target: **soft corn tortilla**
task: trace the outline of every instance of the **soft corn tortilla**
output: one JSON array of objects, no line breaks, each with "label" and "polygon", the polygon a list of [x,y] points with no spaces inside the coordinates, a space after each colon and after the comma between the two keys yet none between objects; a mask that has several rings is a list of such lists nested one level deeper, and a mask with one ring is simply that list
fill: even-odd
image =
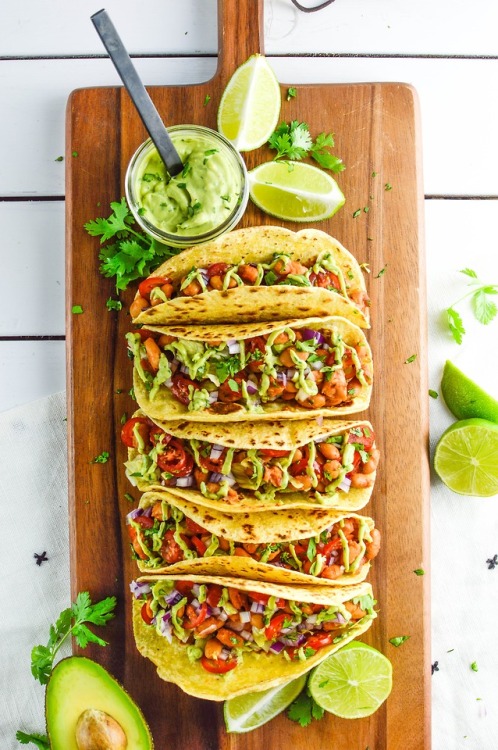
[{"label": "soft corn tortilla", "polygon": [[[140,407],[150,418],[160,420],[177,420],[185,418],[191,421],[215,422],[220,420],[238,422],[243,420],[302,419],[322,416],[327,417],[341,417],[347,414],[353,414],[367,409],[370,401],[372,384],[361,387],[351,406],[325,407],[318,409],[311,409],[281,402],[269,402],[262,405],[262,411],[248,411],[243,404],[236,403],[222,404],[221,408],[191,411],[174,397],[171,391],[162,385],[152,402],[144,383],[134,367],[133,379],[135,396]],[[307,328],[319,331],[338,331],[345,343],[350,346],[362,345],[369,351],[371,363],[371,351],[364,333],[360,328],[344,318],[331,316],[327,318],[310,318],[303,320],[296,319],[263,323],[252,323],[235,325],[163,326],[145,326],[149,330],[183,339],[208,342],[247,339],[267,334],[286,327],[294,329]]]},{"label": "soft corn tortilla", "polygon": [[[360,518],[355,514],[319,509],[268,510],[250,513],[231,513],[228,509],[224,512],[211,509],[202,502],[203,498],[196,503],[164,491],[144,493],[138,506],[145,509],[152,506],[157,502],[165,501],[211,533],[223,538],[242,543],[276,543],[315,537],[330,526],[347,517]],[[233,556],[226,554],[181,561],[162,568],[150,568],[141,560],[137,560],[140,571],[158,574],[203,574],[231,576],[284,584],[307,584],[340,585],[357,583],[365,580],[370,568],[369,562],[363,565],[356,572],[331,580],[257,561],[249,557]],[[374,520],[364,516],[369,532],[375,528]]]},{"label": "soft corn tortilla", "polygon": [[[326,438],[357,427],[366,427],[373,432],[372,425],[367,421],[339,421],[325,416],[303,420],[283,420],[252,422],[217,422],[207,423],[183,421],[168,421],[154,420],[159,427],[175,437],[183,439],[193,439],[242,450],[256,449],[292,450],[320,438]],[[349,492],[339,491],[324,497],[322,501],[315,500],[311,492],[277,492],[274,499],[261,500],[249,489],[239,488],[239,502],[229,505],[224,499],[216,500],[204,497],[198,489],[172,487],[164,488],[161,484],[145,482],[138,477],[129,477],[130,481],[138,486],[139,491],[162,490],[218,511],[234,513],[272,509],[340,509],[346,513],[359,510],[367,504],[372,494],[376,472],[372,472],[373,484],[367,488],[350,488]],[[128,459],[132,460],[139,454],[135,448],[128,448]],[[138,409],[133,417],[144,417],[145,413]]]},{"label": "soft corn tortilla", "polygon": [[[362,328],[370,328],[369,319],[352,300],[332,291],[318,287],[298,287],[289,285],[256,286],[242,286],[224,291],[211,290],[192,297],[178,297],[143,311],[135,318],[134,323],[157,325],[183,323],[233,323],[305,317],[339,315],[347,318]],[[234,231],[214,241],[188,249],[168,260],[153,272],[153,276],[166,276],[176,283],[194,267],[201,268],[220,262],[237,265],[244,263],[269,263],[275,253],[286,253],[294,260],[306,263],[313,261],[325,250],[329,251],[342,272],[349,291],[366,291],[364,279],[359,265],[353,255],[334,238],[320,230],[306,229],[296,233],[282,227],[258,226]]]},{"label": "soft corn tortilla", "polygon": [[[377,614],[364,618],[351,628],[347,636],[336,643],[319,650],[306,661],[288,661],[283,654],[244,653],[243,662],[233,670],[223,675],[210,674],[198,663],[189,661],[185,646],[174,638],[171,644],[152,627],[145,624],[140,613],[143,602],[139,599],[133,601],[133,629],[138,651],[156,665],[158,676],[163,680],[177,684],[184,692],[203,699],[221,701],[256,690],[261,691],[290,681],[305,673],[350,641],[366,632]],[[287,586],[234,578],[198,575],[177,576],[166,576],[173,580],[185,580],[202,584],[214,583],[247,591],[254,591],[301,602],[321,604],[328,606],[372,593],[371,584],[363,583],[333,589],[325,586]],[[155,582],[160,576],[146,576],[138,580]]]}]

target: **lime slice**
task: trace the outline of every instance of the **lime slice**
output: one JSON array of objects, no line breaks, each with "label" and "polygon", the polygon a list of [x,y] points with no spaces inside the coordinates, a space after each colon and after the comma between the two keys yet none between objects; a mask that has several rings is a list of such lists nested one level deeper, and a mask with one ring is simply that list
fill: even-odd
[{"label": "lime slice", "polygon": [[456,422],[444,432],[436,447],[434,462],[435,470],[442,480],[450,489],[459,494],[482,497],[487,497],[498,494],[498,425],[483,419],[474,418]]},{"label": "lime slice", "polygon": [[275,75],[264,56],[257,54],[252,56],[236,70],[228,82],[221,99],[218,111],[217,125],[219,132],[227,138],[240,151],[249,151],[257,148],[267,141],[277,126],[281,104],[280,87]]},{"label": "lime slice", "polygon": [[324,660],[312,671],[308,684],[308,688],[313,698],[322,708],[339,717],[350,719],[362,718],[375,712],[390,694],[392,687],[392,666],[389,660],[380,652],[364,643],[353,641],[348,644]]},{"label": "lime slice", "polygon": [[302,676],[290,682],[261,692],[249,693],[225,701],[224,708],[225,725],[228,732],[241,733],[253,730],[267,722],[283,711],[299,694],[305,685],[307,674]]},{"label": "lime slice", "polygon": [[270,215],[283,219],[300,222],[321,220],[333,216],[345,202],[345,197],[334,179],[322,170],[307,163],[292,161],[277,162],[271,161],[262,164],[249,172],[249,181],[250,197],[259,208]]},{"label": "lime slice", "polygon": [[441,391],[448,408],[457,419],[467,419],[476,417],[489,420],[498,423],[498,402],[463,373],[450,361],[446,361],[441,382]]}]

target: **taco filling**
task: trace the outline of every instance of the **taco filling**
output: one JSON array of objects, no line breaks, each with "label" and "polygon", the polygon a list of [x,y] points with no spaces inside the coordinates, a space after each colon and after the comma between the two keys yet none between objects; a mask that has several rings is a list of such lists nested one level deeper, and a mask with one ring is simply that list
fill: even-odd
[{"label": "taco filling", "polygon": [[291,450],[280,450],[268,448],[236,449],[202,440],[173,437],[146,417],[133,417],[126,422],[121,433],[122,442],[132,450],[130,459],[125,463],[127,475],[131,482],[145,489],[149,486],[188,488],[198,491],[205,497],[214,500],[222,500],[234,505],[241,502],[244,493],[251,492],[260,501],[277,503],[283,493],[303,492],[315,501],[325,501],[337,493],[347,493],[351,489],[364,489],[373,486],[380,453],[375,446],[375,437],[370,425],[356,425],[337,434],[315,440]]},{"label": "taco filling", "polygon": [[273,543],[244,543],[226,538],[205,528],[176,508],[163,499],[146,508],[137,508],[127,515],[127,528],[134,556],[145,563],[145,567],[153,569],[172,565],[182,561],[220,557],[232,557],[247,558],[279,568],[303,573],[320,579],[335,580],[341,577],[343,581],[355,574],[378,554],[380,547],[380,531],[369,526],[369,519],[358,516],[342,518],[317,535],[309,538]]},{"label": "taco filling", "polygon": [[375,615],[374,608],[375,602],[370,594],[354,597],[347,601],[329,605],[304,603],[255,591],[239,589],[211,583],[206,585],[184,580],[161,579],[153,581],[134,581],[129,587],[136,598],[142,600],[141,618],[148,627],[153,628],[170,643],[174,641],[184,647],[190,662],[197,663],[209,673],[224,674],[242,665],[246,654],[253,653],[282,655],[288,662],[305,662],[322,649],[341,642],[355,625],[370,621]]},{"label": "taco filling", "polygon": [[276,286],[317,287],[329,290],[351,300],[365,314],[370,304],[367,292],[361,289],[349,289],[350,279],[346,277],[330,250],[324,250],[314,260],[298,261],[284,253],[275,253],[269,263],[246,263],[232,264],[221,262],[214,263],[202,268],[193,267],[175,282],[167,276],[152,276],[140,283],[137,296],[130,307],[131,318],[136,318],[145,310],[178,297],[192,297],[210,291],[224,291],[238,287],[246,286],[257,287],[261,286],[268,287]]},{"label": "taco filling", "polygon": [[356,398],[365,393],[372,381],[371,355],[367,344],[347,345],[338,328],[330,327],[320,331],[304,327],[284,326],[268,333],[245,339],[222,341],[201,341],[177,337],[151,330],[141,329],[126,335],[130,355],[134,360],[135,369],[147,392],[149,402],[153,402],[161,390],[166,389],[190,412],[206,410],[222,414],[242,408],[254,412],[262,411],[265,404],[272,403],[285,408],[292,407],[315,409],[353,406]]}]

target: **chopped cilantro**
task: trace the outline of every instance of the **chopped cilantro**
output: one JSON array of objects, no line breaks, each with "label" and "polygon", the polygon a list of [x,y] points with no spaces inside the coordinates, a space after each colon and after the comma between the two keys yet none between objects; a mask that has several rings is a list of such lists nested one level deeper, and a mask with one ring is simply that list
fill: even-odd
[{"label": "chopped cilantro", "polygon": [[26,733],[20,730],[16,731],[16,738],[20,744],[34,744],[40,750],[50,750],[50,744],[47,736],[37,733]]},{"label": "chopped cilantro", "polygon": [[382,276],[383,276],[387,269],[387,263],[379,272],[375,277],[376,279],[381,277]]},{"label": "chopped cilantro", "polygon": [[82,306],[80,305],[73,305],[71,311],[74,314],[81,314],[84,312]]},{"label": "chopped cilantro", "polygon": [[412,571],[418,576],[422,576],[426,573],[425,572],[423,569],[419,568]]},{"label": "chopped cilantro", "polygon": [[203,106],[206,106],[209,102],[211,100],[211,96],[208,94],[207,93],[204,99]]},{"label": "chopped cilantro", "polygon": [[310,155],[323,168],[328,169],[336,173],[346,169],[341,159],[331,154],[329,149],[334,146],[333,133],[320,133],[314,142],[311,135],[307,124],[293,120],[289,124],[281,123],[268,140],[269,147],[278,151],[275,160],[285,157],[291,160],[300,160]]},{"label": "chopped cilantro", "polygon": [[135,501],[133,497],[130,493],[125,493],[124,498],[129,502],[135,502]]},{"label": "chopped cilantro", "polygon": [[357,210],[353,212],[352,217],[353,218],[357,218],[361,213],[361,209],[357,209]]},{"label": "chopped cilantro", "polygon": [[408,364],[414,362],[416,359],[417,358],[417,354],[413,354],[404,361],[404,364]]},{"label": "chopped cilantro", "polygon": [[466,268],[459,271],[471,279],[469,283],[471,290],[446,310],[448,326],[452,336],[456,343],[461,344],[464,336],[466,332],[460,315],[454,308],[458,304],[468,297],[471,297],[471,304],[474,315],[477,320],[484,325],[490,323],[496,316],[498,312],[498,308],[495,302],[491,301],[489,297],[494,295],[498,295],[498,284],[491,285],[483,283],[478,277],[476,271]]},{"label": "chopped cilantro", "polygon": [[122,309],[122,303],[120,300],[116,300],[111,297],[107,299],[106,304],[107,309],[110,311],[112,310],[119,311]]},{"label": "chopped cilantro", "polygon": [[297,88],[295,87],[288,87],[286,96],[286,100],[289,101],[297,96]]},{"label": "chopped cilantro", "polygon": [[392,185],[388,182],[386,182],[384,187],[386,191],[388,191],[392,190]]},{"label": "chopped cilantro", "polygon": [[73,151],[72,154],[72,156],[76,158],[77,156],[78,158],[78,153],[77,151]]},{"label": "chopped cilantro", "polygon": [[300,694],[291,704],[287,711],[288,718],[300,724],[300,726],[305,727],[309,725],[313,719],[319,720],[323,718],[324,713],[324,709],[319,706],[310,694],[306,687]]},{"label": "chopped cilantro", "polygon": [[54,160],[57,162],[61,162],[65,159],[64,158],[63,156],[59,156]]},{"label": "chopped cilantro", "polygon": [[471,663],[470,668],[475,672],[479,671],[478,670],[478,666],[476,661],[475,661]]},{"label": "chopped cilantro", "polygon": [[109,459],[110,455],[107,451],[103,451],[102,453],[97,456],[93,459],[92,459],[91,463],[99,463],[104,464],[105,462],[106,464]]},{"label": "chopped cilantro", "polygon": [[436,399],[438,398],[438,394],[437,391],[433,390],[434,389],[429,389],[428,393],[431,398]]},{"label": "chopped cilantro", "polygon": [[389,639],[389,641],[393,646],[398,647],[401,645],[411,637],[407,635],[403,635],[401,636],[394,637]]}]

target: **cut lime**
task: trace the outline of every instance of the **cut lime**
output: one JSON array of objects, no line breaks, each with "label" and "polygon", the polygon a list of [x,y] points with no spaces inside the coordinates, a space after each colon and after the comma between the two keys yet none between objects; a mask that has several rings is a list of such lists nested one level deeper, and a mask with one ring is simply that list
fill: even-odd
[{"label": "cut lime", "polygon": [[353,641],[348,644],[321,662],[312,672],[308,683],[308,687],[313,698],[322,708],[339,717],[350,719],[362,718],[375,712],[390,694],[392,687],[392,666],[389,660],[380,652],[364,643]]},{"label": "cut lime", "polygon": [[217,125],[219,132],[232,142],[239,151],[249,151],[257,148],[267,141],[277,126],[281,104],[280,87],[275,75],[264,56],[257,54],[252,56],[234,72],[225,89],[221,99],[218,111]]},{"label": "cut lime", "polygon": [[241,733],[253,730],[266,723],[284,710],[299,694],[305,685],[307,674],[302,676],[288,683],[260,692],[254,692],[239,696],[226,701],[224,705],[224,715],[227,732]]},{"label": "cut lime", "polygon": [[334,179],[322,170],[307,163],[292,161],[275,162],[271,161],[262,164],[249,172],[249,181],[250,197],[257,206],[266,213],[279,218],[297,222],[316,221],[328,218],[335,214],[345,203],[345,197]]},{"label": "cut lime", "polygon": [[487,497],[498,494],[498,425],[483,419],[474,418],[456,422],[445,431],[437,444],[434,459],[434,468],[446,486],[455,492],[460,494],[481,497]]},{"label": "cut lime", "polygon": [[498,423],[498,402],[457,368],[449,359],[445,364],[441,384],[441,391],[448,408],[457,419],[482,418]]}]

